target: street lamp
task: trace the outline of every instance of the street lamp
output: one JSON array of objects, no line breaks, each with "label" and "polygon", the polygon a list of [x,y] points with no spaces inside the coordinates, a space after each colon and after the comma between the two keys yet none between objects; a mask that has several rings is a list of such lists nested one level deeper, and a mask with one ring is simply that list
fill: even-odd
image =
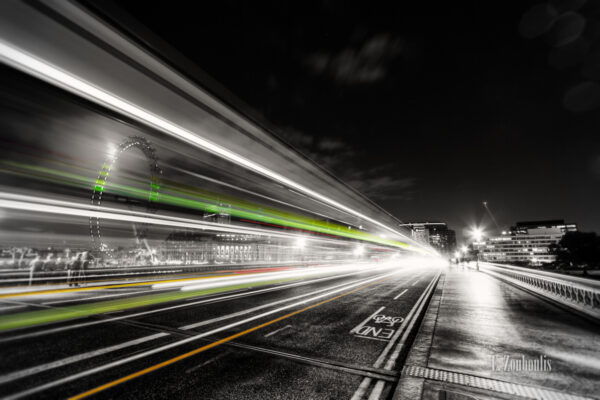
[{"label": "street lamp", "polygon": [[470,233],[475,242],[479,242],[482,240],[483,236],[483,231],[481,228],[477,227],[473,227]]},{"label": "street lamp", "polygon": [[[473,227],[470,232],[470,234],[474,241],[474,243],[478,243],[481,242],[484,236],[483,230],[479,227]],[[478,248],[477,247],[476,252],[477,258],[476,269],[479,270],[480,253],[480,249]]]}]

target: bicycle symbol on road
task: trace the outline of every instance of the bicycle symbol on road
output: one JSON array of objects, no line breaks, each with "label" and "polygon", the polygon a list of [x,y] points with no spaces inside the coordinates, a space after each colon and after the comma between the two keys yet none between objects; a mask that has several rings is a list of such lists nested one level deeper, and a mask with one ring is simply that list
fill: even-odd
[{"label": "bicycle symbol on road", "polygon": [[398,317],[386,316],[382,314],[378,314],[373,317],[373,321],[377,324],[384,324],[390,327],[392,327],[396,324],[398,324],[404,321],[403,317]]}]

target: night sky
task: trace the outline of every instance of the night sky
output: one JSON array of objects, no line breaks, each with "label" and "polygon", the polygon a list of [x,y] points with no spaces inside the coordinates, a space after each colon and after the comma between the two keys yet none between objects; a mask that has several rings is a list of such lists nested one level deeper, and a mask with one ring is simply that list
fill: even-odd
[{"label": "night sky", "polygon": [[170,1],[155,3],[123,2],[128,13],[203,69],[273,125],[282,138],[404,221],[430,220],[445,221],[460,234],[470,225],[481,224],[496,232],[481,203],[485,199],[503,229],[521,220],[561,218],[580,224],[580,230],[600,230],[600,3],[587,1],[526,2],[445,2],[445,6],[429,2],[358,3],[355,7],[336,1],[283,3]]}]

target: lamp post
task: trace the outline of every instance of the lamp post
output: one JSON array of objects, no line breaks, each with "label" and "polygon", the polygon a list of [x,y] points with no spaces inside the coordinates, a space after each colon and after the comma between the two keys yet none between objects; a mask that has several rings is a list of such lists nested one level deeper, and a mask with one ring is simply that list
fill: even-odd
[{"label": "lamp post", "polygon": [[[470,232],[470,234],[474,241],[474,243],[480,243],[484,236],[484,234],[483,230],[479,227],[473,227]],[[477,260],[476,261],[476,269],[479,270],[480,252],[480,251],[479,247],[476,251]]]}]

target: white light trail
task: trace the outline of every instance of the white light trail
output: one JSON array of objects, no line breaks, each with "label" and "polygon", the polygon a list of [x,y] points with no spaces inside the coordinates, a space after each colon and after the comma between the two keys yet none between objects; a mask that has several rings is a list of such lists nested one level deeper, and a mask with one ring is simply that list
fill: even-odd
[{"label": "white light trail", "polygon": [[176,341],[157,347],[114,361],[53,381],[34,387],[25,390],[5,397],[7,399],[18,399],[72,381],[129,363],[136,360],[146,358],[149,356],[193,342],[259,319],[291,309],[308,304],[313,303],[325,298],[330,297],[342,292],[346,292],[363,285],[390,277],[402,271],[396,271],[391,273],[379,275],[366,280],[362,279],[348,285],[343,286],[294,303],[270,310],[263,313],[240,320],[187,338]]},{"label": "white light trail", "polygon": [[[403,238],[429,254],[430,250],[409,238],[402,233],[376,220],[315,191],[261,165],[245,158],[200,136],[127,101],[116,96],[64,71],[57,67],[5,42],[0,39],[0,60],[7,64],[78,95],[133,118],[170,135],[200,148],[204,150],[301,192],[330,206],[377,225]],[[408,250],[417,250],[409,246]]]},{"label": "white light trail", "polygon": [[371,272],[371,273],[394,268],[395,264],[386,263],[377,265],[353,265],[330,267],[311,268],[289,271],[260,273],[255,275],[240,277],[228,277],[190,281],[174,282],[153,285],[153,288],[173,287],[180,286],[182,291],[190,291],[221,287],[240,285],[257,282],[265,282],[305,277],[306,278],[324,275],[337,274],[341,274],[349,272],[354,272],[362,270]]},{"label": "white light trail", "polygon": [[[277,231],[266,229],[227,225],[192,219],[168,216],[158,216],[154,214],[128,210],[114,209],[99,206],[85,205],[79,203],[59,200],[46,199],[32,196],[0,192],[0,208],[14,209],[15,210],[81,217],[103,218],[107,220],[131,222],[209,231],[219,232],[242,233],[263,236],[287,238],[297,238],[298,234]],[[319,242],[342,244],[344,242],[318,237],[311,237],[307,240]]]}]

